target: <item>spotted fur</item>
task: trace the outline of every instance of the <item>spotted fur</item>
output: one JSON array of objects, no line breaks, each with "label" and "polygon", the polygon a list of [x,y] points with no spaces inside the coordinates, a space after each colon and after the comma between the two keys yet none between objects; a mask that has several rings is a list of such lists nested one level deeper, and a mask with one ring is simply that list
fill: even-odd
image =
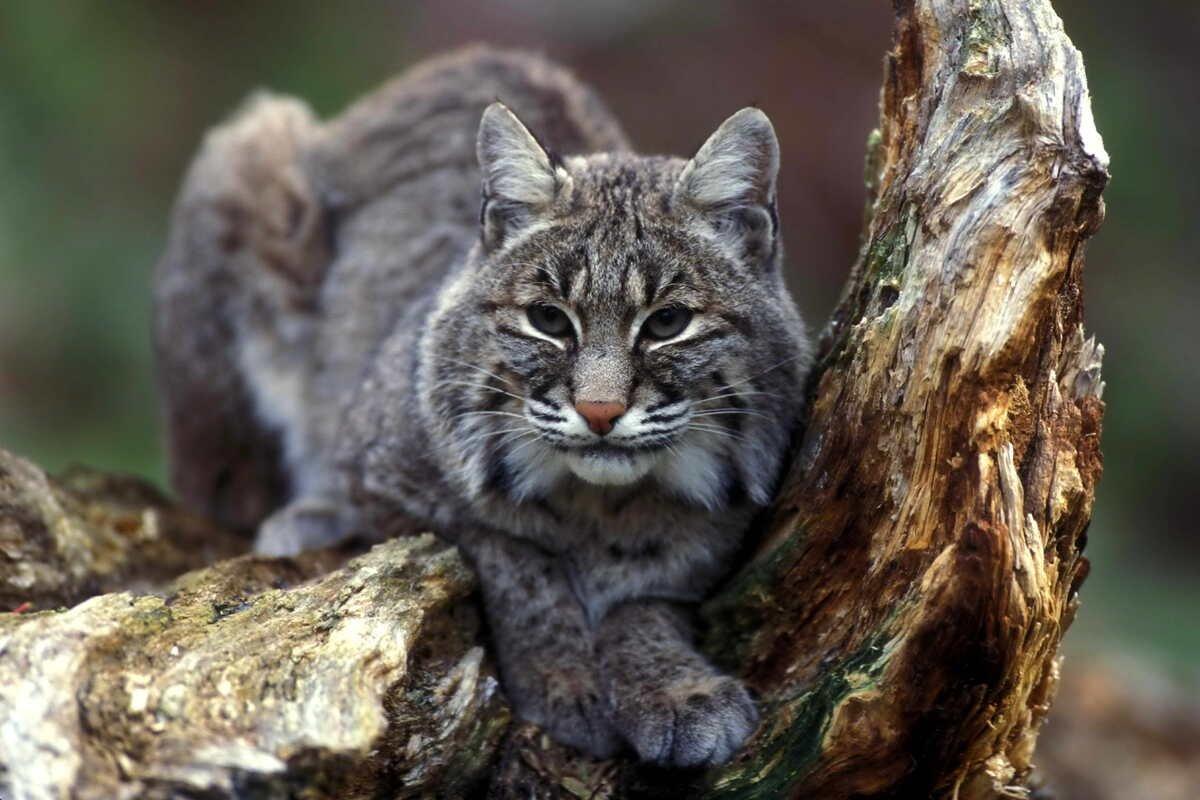
[{"label": "spotted fur", "polygon": [[[770,500],[797,422],[810,349],[800,318],[783,284],[775,189],[780,151],[765,114],[748,108],[727,119],[692,159],[633,155],[609,115],[587,90],[546,62],[483,50],[425,68],[343,118],[341,137],[317,135],[296,162],[317,196],[338,199],[323,212],[333,250],[309,303],[279,316],[274,330],[303,331],[303,345],[286,360],[271,356],[286,340],[260,327],[235,339],[244,380],[263,426],[279,434],[293,497],[260,528],[259,549],[286,554],[351,535],[387,536],[402,517],[419,519],[459,546],[478,572],[505,684],[520,714],[545,726],[557,738],[599,756],[629,745],[647,760],[683,766],[725,761],[753,730],[757,712],[741,684],[720,674],[692,648],[687,609],[728,572],[754,514]],[[360,167],[383,143],[422,166],[381,185]],[[445,127],[408,117],[394,97],[440,97]],[[575,406],[585,401],[625,408],[604,436],[594,431]],[[652,314],[669,308],[686,322],[666,336],[650,335]],[[548,333],[530,311],[549,306],[570,323]],[[477,87],[484,78],[509,105],[483,103]]]}]

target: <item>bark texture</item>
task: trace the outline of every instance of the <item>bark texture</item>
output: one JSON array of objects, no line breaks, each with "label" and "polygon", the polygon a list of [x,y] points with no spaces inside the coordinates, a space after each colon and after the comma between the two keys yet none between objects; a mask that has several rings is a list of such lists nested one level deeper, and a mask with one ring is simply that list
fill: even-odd
[{"label": "bark texture", "polygon": [[759,559],[712,607],[713,646],[730,653],[774,711],[741,762],[715,779],[714,796],[763,798],[790,794],[826,798],[878,796],[975,798],[1023,795],[1036,737],[1055,692],[1059,642],[1075,611],[1077,590],[1088,569],[1081,554],[1100,470],[1101,348],[1082,334],[1082,246],[1102,219],[1107,157],[1093,123],[1082,63],[1048,2],[929,1],[899,4],[893,49],[885,61],[880,130],[871,136],[867,178],[871,193],[864,247],[825,337],[809,426]]},{"label": "bark texture", "polygon": [[[755,557],[706,608],[708,650],[760,693],[764,723],[736,761],[708,774],[661,773],[621,761],[589,763],[510,719],[483,648],[469,575],[455,554],[427,537],[391,542],[347,562],[336,552],[283,561],[241,556],[186,575],[153,593],[103,594],[65,611],[0,616],[0,793],[7,797],[410,797],[485,793],[494,797],[979,798],[1028,796],[1034,744],[1058,683],[1060,640],[1074,613],[1087,562],[1081,555],[1100,465],[1101,348],[1082,333],[1082,246],[1101,220],[1108,159],[1092,121],[1082,63],[1047,0],[911,0],[897,3],[894,42],[886,60],[880,126],[868,142],[868,212],[860,257],[827,330],[811,388],[811,419]],[[24,485],[0,471],[5,603],[41,563],[46,597],[69,603],[89,592],[53,588],[54,574],[100,574],[89,566],[72,572],[73,553],[48,545],[35,557],[24,555],[36,531],[75,524],[87,508],[50,503],[63,491],[26,467]]]},{"label": "bark texture", "polygon": [[470,600],[473,578],[454,550],[427,535],[389,542],[339,567],[340,554],[320,551],[296,559],[234,558],[182,576],[153,593],[121,592],[96,596],[67,610],[0,614],[0,797],[110,800],[114,798],[463,796],[480,785],[509,718],[480,640],[478,617]]},{"label": "bark texture", "polygon": [[53,480],[31,464],[0,449],[0,611],[41,609],[70,605],[97,593],[146,585],[242,552],[246,545],[241,538],[177,508],[156,489],[130,476],[108,475],[78,466]]}]

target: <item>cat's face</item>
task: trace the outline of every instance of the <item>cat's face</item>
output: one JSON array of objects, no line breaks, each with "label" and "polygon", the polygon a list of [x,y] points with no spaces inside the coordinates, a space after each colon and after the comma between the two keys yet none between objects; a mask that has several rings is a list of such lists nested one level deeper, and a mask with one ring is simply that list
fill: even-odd
[{"label": "cat's face", "polygon": [[[773,194],[777,154],[773,131],[760,111],[741,112],[723,126],[692,161],[611,154],[558,161],[544,152],[506,109],[493,107],[485,116],[480,141],[486,193],[478,261],[460,280],[439,320],[434,372],[439,415],[450,419],[448,433],[479,491],[497,490],[522,500],[543,495],[571,477],[597,486],[628,485],[649,479],[689,501],[712,508],[743,501],[765,502],[793,425],[808,354],[800,321],[781,281]],[[470,315],[470,336],[452,339],[445,323],[460,324]]]}]

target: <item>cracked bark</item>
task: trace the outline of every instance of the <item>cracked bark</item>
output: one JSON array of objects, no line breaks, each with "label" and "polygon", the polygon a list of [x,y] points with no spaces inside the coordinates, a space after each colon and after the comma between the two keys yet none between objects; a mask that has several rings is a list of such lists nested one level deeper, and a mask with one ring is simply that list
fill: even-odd
[{"label": "cracked bark", "polygon": [[[755,556],[706,607],[708,649],[759,692],[765,719],[735,762],[703,774],[662,773],[620,760],[596,764],[579,759],[528,726],[513,725],[480,642],[470,576],[454,554],[428,537],[393,541],[353,560],[328,552],[288,561],[241,556],[185,575],[154,593],[106,593],[67,610],[0,616],[0,790],[14,797],[251,796],[360,797],[487,793],[495,797],[1026,797],[1036,739],[1058,683],[1060,641],[1074,614],[1088,562],[1081,556],[1100,470],[1101,349],[1082,329],[1083,245],[1102,219],[1107,157],[1093,123],[1082,63],[1047,0],[922,0],[897,3],[893,48],[886,56],[880,127],[868,140],[868,211],[860,256],[827,329],[811,388],[811,420]],[[129,567],[105,573],[90,560],[67,569],[57,538],[98,523],[75,501],[51,508],[36,498],[60,496],[24,465],[36,501],[13,506],[13,482],[3,482],[4,601],[74,602],[138,572],[138,548],[126,548]],[[146,577],[195,566],[183,559]],[[71,574],[70,586],[53,586],[55,571]]]}]

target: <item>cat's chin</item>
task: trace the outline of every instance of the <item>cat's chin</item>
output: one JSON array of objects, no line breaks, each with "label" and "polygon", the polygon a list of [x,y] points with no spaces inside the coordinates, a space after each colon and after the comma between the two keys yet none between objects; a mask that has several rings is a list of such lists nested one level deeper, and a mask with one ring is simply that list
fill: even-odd
[{"label": "cat's chin", "polygon": [[624,452],[617,450],[594,452],[567,452],[564,456],[565,464],[572,474],[585,482],[602,486],[626,486],[637,482],[647,476],[656,465],[659,455],[652,452]]}]

